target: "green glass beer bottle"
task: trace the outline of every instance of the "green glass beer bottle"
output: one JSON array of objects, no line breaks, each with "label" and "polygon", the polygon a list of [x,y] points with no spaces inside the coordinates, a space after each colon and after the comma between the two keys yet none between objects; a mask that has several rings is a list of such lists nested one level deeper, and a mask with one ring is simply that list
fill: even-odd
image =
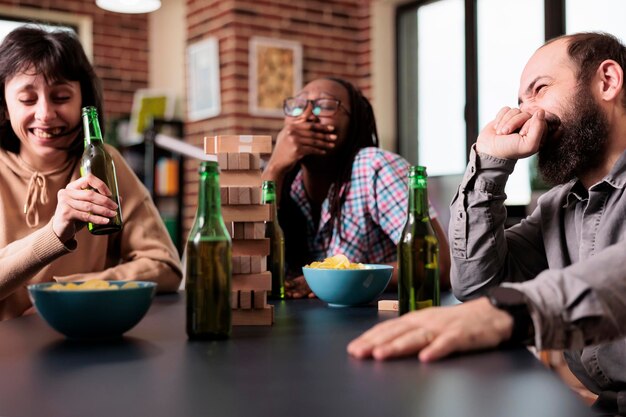
[{"label": "green glass beer bottle", "polygon": [[197,212],[186,246],[186,329],[189,339],[212,340],[225,339],[229,337],[231,332],[231,310],[230,299],[232,272],[232,243],[221,213],[219,174],[217,161],[201,162],[199,170],[199,196]]},{"label": "green glass beer bottle", "polygon": [[264,181],[262,185],[262,204],[270,204],[271,214],[271,220],[265,223],[265,237],[270,239],[270,254],[268,258],[268,264],[272,277],[272,288],[269,297],[273,299],[285,299],[285,243],[283,231],[278,221],[276,202],[276,187],[274,181]]},{"label": "green glass beer bottle", "polygon": [[427,193],[427,179],[426,168],[422,166],[411,166],[409,170],[408,180],[409,194],[408,214],[398,247],[398,279],[399,313],[401,315],[414,310],[440,305],[439,275],[438,252],[438,241],[434,232],[429,215],[429,207]]},{"label": "green glass beer bottle", "polygon": [[84,135],[84,151],[82,156],[80,168],[81,176],[84,176],[90,173],[104,182],[112,193],[111,199],[115,201],[118,205],[117,212],[115,216],[111,218],[108,224],[100,224],[88,223],[88,230],[95,235],[102,235],[117,232],[122,229],[123,223],[114,162],[111,156],[105,149],[99,122],[97,109],[92,106],[82,108],[82,115]]}]

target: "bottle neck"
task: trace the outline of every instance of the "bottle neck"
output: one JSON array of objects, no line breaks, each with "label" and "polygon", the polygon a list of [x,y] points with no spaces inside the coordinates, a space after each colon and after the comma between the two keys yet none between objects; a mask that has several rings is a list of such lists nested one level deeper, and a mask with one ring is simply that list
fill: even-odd
[{"label": "bottle neck", "polygon": [[270,186],[264,185],[262,191],[262,195],[261,204],[270,204],[271,217],[273,221],[277,218],[276,191],[274,185]]},{"label": "bottle neck", "polygon": [[427,182],[425,177],[418,176],[409,178],[409,206],[408,213],[418,218],[423,218],[429,216],[429,208],[427,190]]},{"label": "bottle neck", "polygon": [[86,110],[83,114],[83,120],[84,140],[85,146],[90,145],[103,145],[102,135],[98,118],[97,113],[94,108],[93,110],[89,109],[91,110]]},{"label": "bottle neck", "polygon": [[199,186],[198,213],[198,219],[202,218],[206,221],[213,221],[217,220],[221,221],[222,217],[221,210],[221,200],[220,193],[219,176],[217,172],[205,171],[200,173]]}]

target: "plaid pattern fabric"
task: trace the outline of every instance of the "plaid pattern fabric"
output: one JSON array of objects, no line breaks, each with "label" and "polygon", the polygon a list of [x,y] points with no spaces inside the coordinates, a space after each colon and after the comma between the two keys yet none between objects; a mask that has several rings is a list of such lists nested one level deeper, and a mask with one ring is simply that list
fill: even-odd
[{"label": "plaid pattern fabric", "polygon": [[[408,186],[407,178],[409,163],[399,155],[373,147],[360,149],[353,162],[351,181],[342,185],[340,192],[345,198],[342,208],[340,233],[334,222],[330,222],[329,203],[328,197],[322,204],[319,226],[314,225],[310,204],[305,194],[302,171],[298,172],[291,186],[290,196],[299,206],[307,221],[307,242],[311,254],[318,260],[341,253],[347,256],[351,262],[374,263],[395,262],[397,255],[397,244],[400,239],[406,216],[408,201]],[[437,216],[431,206],[430,211],[433,218]]]}]

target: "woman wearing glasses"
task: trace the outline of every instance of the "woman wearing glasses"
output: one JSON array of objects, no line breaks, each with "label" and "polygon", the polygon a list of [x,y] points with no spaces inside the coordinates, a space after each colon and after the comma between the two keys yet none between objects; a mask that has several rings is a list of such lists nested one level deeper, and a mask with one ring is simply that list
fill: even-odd
[{"label": "woman wearing glasses", "polygon": [[[285,233],[287,273],[287,296],[295,298],[313,296],[301,274],[301,266],[342,252],[353,262],[372,263],[395,263],[397,245],[406,219],[408,162],[398,155],[378,148],[378,137],[375,119],[371,105],[358,89],[348,82],[337,78],[321,78],[308,83],[295,97],[287,98],[284,103],[285,125],[278,135],[273,153],[263,173],[264,179],[276,181],[279,191],[279,220]],[[432,219],[440,244],[440,265],[442,286],[449,286],[449,251],[445,234],[437,219]]]}]

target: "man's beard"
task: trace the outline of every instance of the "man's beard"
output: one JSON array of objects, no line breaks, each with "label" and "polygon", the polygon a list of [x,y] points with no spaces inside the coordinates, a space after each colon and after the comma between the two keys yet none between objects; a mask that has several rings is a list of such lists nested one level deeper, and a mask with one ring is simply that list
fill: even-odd
[{"label": "man's beard", "polygon": [[561,120],[560,128],[555,135],[549,134],[537,155],[538,168],[545,182],[554,185],[563,184],[600,165],[605,155],[609,129],[607,118],[598,104],[594,100],[590,90],[583,86],[579,86],[572,100],[572,104]]}]

